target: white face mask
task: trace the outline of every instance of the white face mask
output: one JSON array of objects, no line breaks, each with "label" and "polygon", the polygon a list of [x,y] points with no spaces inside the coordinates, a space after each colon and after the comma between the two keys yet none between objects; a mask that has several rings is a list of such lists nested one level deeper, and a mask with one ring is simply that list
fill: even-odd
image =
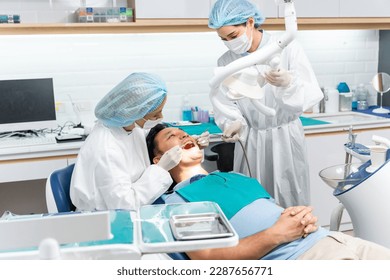
[{"label": "white face mask", "polygon": [[143,126],[143,129],[150,129],[157,125],[158,124],[162,122],[162,118],[159,118],[155,120],[145,120],[145,122]]},{"label": "white face mask", "polygon": [[248,51],[251,48],[253,37],[251,32],[251,37],[249,40],[246,34],[247,28],[246,26],[245,32],[243,34],[236,38],[232,40],[228,41],[223,41],[226,46],[233,52],[237,54],[242,54]]}]

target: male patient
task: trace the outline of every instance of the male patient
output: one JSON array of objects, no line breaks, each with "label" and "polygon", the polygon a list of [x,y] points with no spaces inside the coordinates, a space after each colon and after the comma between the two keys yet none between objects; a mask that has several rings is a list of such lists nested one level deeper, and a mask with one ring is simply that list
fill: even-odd
[{"label": "male patient", "polygon": [[166,203],[205,201],[214,201],[219,205],[240,237],[239,244],[234,247],[202,250],[185,253],[192,259],[239,259],[243,260],[252,259],[340,259],[390,259],[390,250],[376,244],[338,232],[331,232],[315,225],[316,219],[311,213],[311,207],[299,206],[283,209],[275,204],[274,200],[255,179],[237,173],[215,172],[210,174],[201,166],[202,154],[194,139],[180,129],[161,124],[151,129],[147,138],[147,142],[150,159],[153,163],[157,163],[163,154],[171,148],[178,145],[183,149],[181,162],[169,172],[177,184],[171,193],[163,196]]}]

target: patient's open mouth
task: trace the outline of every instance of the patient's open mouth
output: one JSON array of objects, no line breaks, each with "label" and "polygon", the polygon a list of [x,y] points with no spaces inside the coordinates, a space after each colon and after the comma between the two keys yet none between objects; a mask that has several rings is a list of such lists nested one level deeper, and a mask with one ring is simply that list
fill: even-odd
[{"label": "patient's open mouth", "polygon": [[189,141],[185,143],[180,147],[183,149],[187,150],[192,148],[196,146],[195,145],[192,141]]}]

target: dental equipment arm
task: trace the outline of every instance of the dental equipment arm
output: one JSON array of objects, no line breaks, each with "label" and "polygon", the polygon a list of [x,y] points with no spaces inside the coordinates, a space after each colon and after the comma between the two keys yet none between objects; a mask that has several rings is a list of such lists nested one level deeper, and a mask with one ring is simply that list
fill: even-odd
[{"label": "dental equipment arm", "polygon": [[[285,25],[286,31],[277,41],[235,61],[223,67],[220,67],[215,70],[215,76],[210,80],[209,84],[211,88],[210,99],[213,105],[229,119],[238,119],[237,113],[225,107],[217,98],[218,90],[221,84],[226,78],[243,69],[254,65],[268,63],[273,68],[277,68],[280,58],[279,56],[281,52],[288,44],[294,40],[297,32],[297,22],[293,0],[284,0],[285,6]],[[273,108],[266,107],[266,106],[257,100],[251,99],[252,104],[256,107],[257,110],[268,116],[275,116],[276,112]]]}]

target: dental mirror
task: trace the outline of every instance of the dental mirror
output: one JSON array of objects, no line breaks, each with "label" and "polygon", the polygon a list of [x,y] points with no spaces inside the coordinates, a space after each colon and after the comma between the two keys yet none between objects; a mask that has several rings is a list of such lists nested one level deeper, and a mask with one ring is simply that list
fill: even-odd
[{"label": "dental mirror", "polygon": [[389,113],[390,111],[387,109],[383,108],[382,103],[383,105],[383,93],[389,92],[390,88],[390,75],[386,73],[382,72],[381,72],[377,74],[376,74],[372,80],[372,84],[375,90],[381,94],[380,107],[373,110],[374,113],[383,114]]}]

